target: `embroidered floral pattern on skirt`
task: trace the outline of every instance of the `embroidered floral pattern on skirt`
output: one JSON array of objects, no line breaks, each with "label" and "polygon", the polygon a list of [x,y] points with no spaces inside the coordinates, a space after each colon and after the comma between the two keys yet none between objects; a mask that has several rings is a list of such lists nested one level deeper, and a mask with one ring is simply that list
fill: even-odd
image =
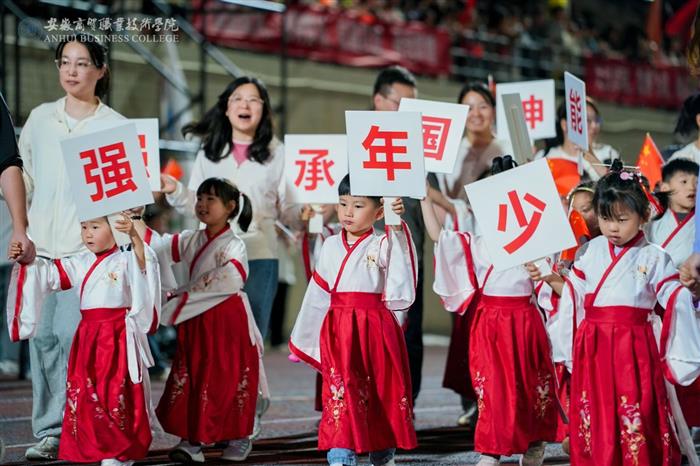
[{"label": "embroidered floral pattern on skirt", "polygon": [[619,413],[622,424],[621,435],[621,443],[625,449],[625,458],[631,460],[633,465],[639,465],[639,455],[641,446],[647,442],[642,431],[642,421],[638,402],[633,404],[628,402],[627,396],[621,395],[620,400]]}]

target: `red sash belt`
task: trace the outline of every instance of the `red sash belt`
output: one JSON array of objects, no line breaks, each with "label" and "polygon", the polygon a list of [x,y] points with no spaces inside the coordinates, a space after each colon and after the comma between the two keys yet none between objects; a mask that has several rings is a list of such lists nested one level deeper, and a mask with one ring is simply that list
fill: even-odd
[{"label": "red sash belt", "polygon": [[333,308],[372,308],[385,307],[385,306],[382,300],[382,294],[378,293],[360,292],[331,292],[331,299],[330,306]]},{"label": "red sash belt", "polygon": [[129,308],[121,307],[119,308],[103,308],[81,309],[82,320],[88,322],[103,322],[124,320]]}]

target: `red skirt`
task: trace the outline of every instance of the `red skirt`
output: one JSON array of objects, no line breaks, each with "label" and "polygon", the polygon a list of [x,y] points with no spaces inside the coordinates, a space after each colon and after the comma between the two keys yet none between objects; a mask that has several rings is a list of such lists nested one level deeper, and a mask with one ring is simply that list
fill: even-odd
[{"label": "red skirt", "polygon": [[700,427],[700,378],[697,378],[694,383],[689,386],[682,386],[676,385],[675,387],[680,405],[686,422],[689,427]]},{"label": "red skirt", "polygon": [[571,389],[570,430],[571,463],[577,465],[604,465],[667,466],[680,464],[680,453],[673,430],[662,368],[652,327],[647,320],[649,310],[624,306],[606,307],[594,307],[586,305],[586,316],[575,335]]},{"label": "red skirt", "polygon": [[497,297],[483,295],[481,299],[472,326],[470,360],[472,382],[477,398],[479,415],[475,431],[475,451],[492,454],[509,455],[525,452],[532,441],[554,441],[556,436],[558,409],[556,394],[556,381],[549,342],[541,315],[528,297]]},{"label": "red skirt", "polygon": [[[559,401],[564,412],[568,418],[570,409],[570,397],[571,375],[565,365],[561,363],[556,363],[555,368],[558,384],[557,392]],[[567,437],[569,437],[569,424],[565,423],[562,417],[558,416],[557,432],[556,437],[556,442],[562,442]]]},{"label": "red skirt", "polygon": [[461,315],[457,314],[454,319],[443,379],[443,387],[451,389],[460,395],[473,400],[477,398],[471,383],[471,379],[469,365],[469,340],[470,330],[475,312],[470,307],[465,314]]},{"label": "red skirt", "polygon": [[256,406],[259,372],[259,361],[257,348],[251,342],[246,311],[240,296],[235,295],[197,316],[177,325],[177,349],[163,395],[159,402],[156,413],[165,431],[191,442],[211,443],[244,438],[252,433]]},{"label": "red skirt", "polygon": [[395,317],[382,303],[380,294],[355,292],[349,293],[332,292],[330,308],[321,328],[320,341],[321,371],[323,380],[323,410],[319,430],[319,449],[344,448],[360,453],[384,450],[390,448],[413,449],[417,444],[413,421],[412,393],[404,335]]},{"label": "red skirt", "polygon": [[127,359],[125,317],[127,308],[98,309],[82,310],[82,317],[73,340],[68,364],[66,401],[59,452],[59,459],[75,462],[97,462],[103,459],[115,458],[121,461],[144,458],[152,441],[143,385],[132,383],[129,375]]}]

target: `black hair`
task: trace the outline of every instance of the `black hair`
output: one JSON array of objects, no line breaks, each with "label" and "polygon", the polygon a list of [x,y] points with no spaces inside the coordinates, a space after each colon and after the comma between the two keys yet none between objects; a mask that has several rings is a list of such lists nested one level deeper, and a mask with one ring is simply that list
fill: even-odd
[{"label": "black hair", "polygon": [[212,194],[221,199],[225,205],[232,201],[237,204],[229,216],[229,220],[235,218],[241,208],[241,204],[243,204],[243,208],[238,218],[237,222],[243,232],[247,232],[249,226],[252,220],[252,206],[249,198],[228,180],[221,178],[210,177],[204,180],[199,186],[196,192],[197,196],[204,194]]},{"label": "black hair", "polygon": [[71,42],[77,42],[81,44],[87,49],[93,65],[99,69],[104,68],[105,72],[102,78],[97,81],[94,92],[96,97],[103,97],[109,88],[110,78],[110,71],[107,65],[107,47],[100,42],[96,37],[88,33],[83,32],[67,35],[58,45],[55,52],[55,60],[61,60],[63,51],[66,45]]},{"label": "black hair", "polygon": [[390,66],[380,71],[376,78],[373,89],[373,95],[381,94],[381,95],[385,96],[390,92],[390,88],[393,84],[398,83],[406,85],[414,88],[417,87],[417,82],[413,74],[405,68],[401,66]]},{"label": "black hair", "polygon": [[681,108],[680,114],[679,114],[674,132],[681,135],[686,136],[698,129],[696,117],[700,112],[700,93],[696,93],[686,98]]},{"label": "black hair", "polygon": [[517,164],[513,158],[509,155],[505,155],[502,157],[497,157],[493,159],[491,167],[491,175],[495,175],[504,171],[517,167]]},{"label": "black hair", "polygon": [[262,116],[247,154],[248,159],[263,164],[271,157],[269,145],[273,137],[272,110],[268,93],[264,83],[255,77],[243,76],[232,81],[218,97],[217,103],[207,111],[200,121],[187,124],[182,129],[183,137],[190,134],[202,137],[202,147],[207,158],[213,162],[218,162],[228,157],[230,151],[233,147],[233,128],[226,114],[230,97],[237,88],[245,84],[251,84],[255,85],[263,102]]},{"label": "black hair", "polygon": [[[562,101],[557,108],[556,117],[555,130],[556,134],[554,138],[545,139],[545,144],[544,155],[546,156],[550,150],[564,144],[564,132],[561,126],[561,122],[567,120],[566,105],[566,101]],[[586,99],[586,104],[594,109],[598,117],[601,118],[601,114],[597,104],[592,98],[588,97]]]},{"label": "black hair", "polygon": [[[679,173],[697,176],[700,169],[699,165],[693,161],[686,159],[675,159],[663,165],[662,172],[662,181],[668,183],[673,177],[675,175]],[[662,208],[661,212],[658,213],[655,219],[661,218],[670,205],[670,196],[674,193],[671,191],[658,191],[654,193]]]},{"label": "black hair", "polygon": [[[344,178],[340,182],[338,186],[338,192],[339,196],[351,195],[350,177],[347,173]],[[381,206],[381,197],[375,196],[361,196],[366,197],[374,202],[377,206]]]},{"label": "black hair", "polygon": [[594,194],[596,183],[593,181],[590,180],[581,182],[574,187],[567,195],[567,199],[570,203],[576,194],[581,193],[587,193],[593,196]]},{"label": "black hair", "polygon": [[649,200],[643,189],[639,176],[635,173],[623,170],[622,162],[617,158],[613,163],[608,174],[602,177],[597,183],[592,203],[595,211],[598,216],[606,218],[614,218],[617,216],[616,207],[623,206],[636,213],[644,220],[648,219],[650,204]]},{"label": "black hair", "polygon": [[483,97],[492,107],[496,108],[496,101],[494,96],[490,90],[487,85],[481,82],[471,82],[464,85],[460,91],[457,102],[461,104],[463,99],[469,92],[473,92],[477,93]]}]

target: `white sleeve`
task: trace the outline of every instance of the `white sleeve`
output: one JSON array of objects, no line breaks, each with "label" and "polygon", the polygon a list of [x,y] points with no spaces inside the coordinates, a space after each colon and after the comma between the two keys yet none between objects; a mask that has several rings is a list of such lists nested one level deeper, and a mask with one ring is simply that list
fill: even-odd
[{"label": "white sleeve", "polygon": [[690,291],[680,284],[677,272],[668,254],[663,253],[661,262],[656,264],[652,272],[650,283],[656,291],[658,302],[665,310],[660,342],[660,350],[666,375],[671,382],[682,385],[690,385],[700,374],[700,312],[696,310]]},{"label": "white sleeve", "polygon": [[394,311],[407,310],[414,302],[416,295],[417,271],[416,263],[417,257],[414,245],[406,222],[402,222],[402,230],[396,230],[390,227],[385,227],[386,233],[381,242],[378,264],[384,271],[385,284],[382,299],[387,308]]},{"label": "white sleeve", "polygon": [[433,290],[440,298],[444,307],[448,311],[464,314],[473,298],[478,286],[476,282],[471,245],[472,238],[469,234],[442,229],[438,242],[434,245],[435,268],[435,277],[433,285]]},{"label": "white sleeve", "polygon": [[327,275],[324,259],[327,255],[327,243],[324,243],[316,268],[308,285],[302,304],[289,340],[289,350],[307,364],[320,371],[321,366],[320,353],[320,335],[321,327],[330,306],[330,289],[328,284],[331,277]]}]

